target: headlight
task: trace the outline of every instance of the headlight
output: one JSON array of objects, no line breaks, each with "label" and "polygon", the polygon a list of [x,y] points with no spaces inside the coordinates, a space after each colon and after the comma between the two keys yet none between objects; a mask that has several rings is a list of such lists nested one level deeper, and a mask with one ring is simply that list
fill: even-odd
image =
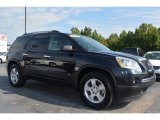
[{"label": "headlight", "polygon": [[124,68],[131,69],[134,74],[137,74],[142,72],[142,70],[138,63],[135,61],[131,59],[123,57],[116,57],[116,59],[121,68]]}]

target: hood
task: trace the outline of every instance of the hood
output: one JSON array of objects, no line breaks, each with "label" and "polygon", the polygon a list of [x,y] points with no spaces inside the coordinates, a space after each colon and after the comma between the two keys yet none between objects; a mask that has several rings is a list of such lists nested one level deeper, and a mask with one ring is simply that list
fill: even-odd
[{"label": "hood", "polygon": [[160,60],[149,60],[153,66],[160,66]]},{"label": "hood", "polygon": [[109,55],[117,57],[117,56],[129,58],[135,60],[141,61],[144,60],[148,60],[146,58],[134,55],[121,52],[111,51],[107,51],[109,52],[103,52],[99,54],[102,54]]}]

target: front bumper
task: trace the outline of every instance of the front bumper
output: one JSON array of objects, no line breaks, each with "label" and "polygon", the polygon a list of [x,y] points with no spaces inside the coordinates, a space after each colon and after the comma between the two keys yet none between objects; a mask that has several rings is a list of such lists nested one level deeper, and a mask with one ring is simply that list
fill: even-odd
[{"label": "front bumper", "polygon": [[148,87],[152,86],[155,82],[156,80],[156,75],[153,75],[147,78],[144,78],[140,80],[141,82],[137,84],[129,86],[127,85],[118,85],[117,88],[117,97],[118,101],[129,102],[135,100],[139,98],[144,94]]}]

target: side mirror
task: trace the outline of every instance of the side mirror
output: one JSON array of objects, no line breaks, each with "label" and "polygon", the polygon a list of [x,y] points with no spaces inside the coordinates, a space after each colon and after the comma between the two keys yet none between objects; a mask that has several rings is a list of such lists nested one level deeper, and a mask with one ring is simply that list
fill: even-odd
[{"label": "side mirror", "polygon": [[73,51],[74,53],[75,50],[75,48],[74,50],[72,45],[64,45],[61,50],[64,51]]}]

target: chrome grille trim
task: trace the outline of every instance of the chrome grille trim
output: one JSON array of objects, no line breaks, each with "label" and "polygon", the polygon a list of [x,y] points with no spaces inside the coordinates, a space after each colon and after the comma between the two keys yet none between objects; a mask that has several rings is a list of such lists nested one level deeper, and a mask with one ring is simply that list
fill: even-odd
[{"label": "chrome grille trim", "polygon": [[148,78],[142,79],[142,82],[148,82],[154,79],[156,79],[156,75],[152,75],[154,76]]}]

